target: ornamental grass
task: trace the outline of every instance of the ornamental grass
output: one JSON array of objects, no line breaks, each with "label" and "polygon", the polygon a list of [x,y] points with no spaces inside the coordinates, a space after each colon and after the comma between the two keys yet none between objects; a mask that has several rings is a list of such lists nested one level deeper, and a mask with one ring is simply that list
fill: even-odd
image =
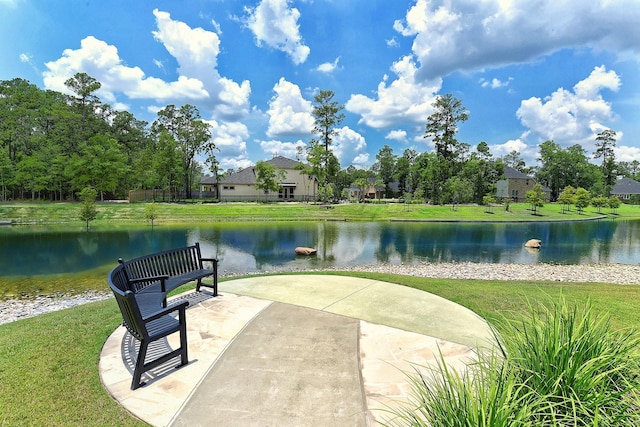
[{"label": "ornamental grass", "polygon": [[498,346],[492,351],[480,351],[476,360],[462,372],[446,366],[441,358],[436,368],[416,367],[416,372],[407,374],[412,387],[408,403],[390,410],[385,426],[484,426],[488,427],[513,426],[640,426],[640,413],[638,388],[640,367],[639,336],[635,331],[614,331],[610,326],[609,315],[595,312],[590,302],[580,306],[567,304],[563,297],[549,304],[529,305],[529,313],[518,320],[504,318],[499,324],[495,333]]}]

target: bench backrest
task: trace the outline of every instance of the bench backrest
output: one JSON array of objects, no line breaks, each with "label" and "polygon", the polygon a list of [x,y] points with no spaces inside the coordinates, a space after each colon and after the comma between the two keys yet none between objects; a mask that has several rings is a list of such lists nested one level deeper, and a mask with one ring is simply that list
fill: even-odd
[{"label": "bench backrest", "polygon": [[126,274],[122,265],[117,265],[108,275],[108,283],[113,293],[119,307],[123,320],[123,324],[132,335],[139,340],[145,339],[149,336],[133,291],[128,289],[128,282]]},{"label": "bench backrest", "polygon": [[[120,261],[126,274],[126,278],[130,280],[161,276],[165,275],[170,276],[176,276],[198,270],[203,269],[201,253],[199,243],[197,242],[192,246],[174,249],[148,255],[126,261]],[[135,289],[130,290],[137,291],[150,284],[148,282],[141,282],[134,285]]]}]

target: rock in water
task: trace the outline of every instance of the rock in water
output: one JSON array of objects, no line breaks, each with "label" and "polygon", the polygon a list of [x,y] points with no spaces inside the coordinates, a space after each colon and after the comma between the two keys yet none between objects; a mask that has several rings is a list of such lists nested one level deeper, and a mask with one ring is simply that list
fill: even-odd
[{"label": "rock in water", "polygon": [[295,253],[299,255],[313,255],[317,253],[317,250],[313,248],[303,247],[296,247],[295,249]]},{"label": "rock in water", "polygon": [[524,246],[528,248],[532,248],[539,249],[541,246],[541,240],[537,239],[531,239],[527,241]]}]

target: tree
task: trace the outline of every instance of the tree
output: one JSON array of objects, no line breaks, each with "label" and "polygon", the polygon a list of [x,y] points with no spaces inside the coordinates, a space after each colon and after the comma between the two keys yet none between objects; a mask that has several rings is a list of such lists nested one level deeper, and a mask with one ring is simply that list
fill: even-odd
[{"label": "tree", "polygon": [[530,204],[533,215],[537,214],[537,209],[544,206],[544,192],[540,184],[536,184],[533,188],[526,193],[526,202]]},{"label": "tree", "polygon": [[157,205],[154,203],[150,203],[145,205],[145,218],[151,222],[152,229],[154,226],[154,221],[159,217]]},{"label": "tree", "polygon": [[519,151],[513,150],[502,158],[503,162],[506,166],[510,167],[526,174],[529,174],[531,171],[526,167],[526,163],[522,158]]},{"label": "tree", "polygon": [[468,120],[469,115],[462,103],[462,101],[452,96],[451,94],[437,96],[433,106],[435,110],[427,119],[425,138],[429,138],[434,142],[437,154],[448,160],[452,160],[455,149],[458,144],[456,137],[458,130],[458,123]]},{"label": "tree", "polygon": [[575,206],[581,214],[585,208],[589,205],[591,200],[591,196],[589,192],[581,187],[576,190],[575,197]]},{"label": "tree", "polygon": [[392,197],[390,185],[394,178],[396,162],[396,158],[391,147],[386,145],[379,150],[375,157],[377,161],[372,168],[376,171],[385,188],[385,197]]},{"label": "tree", "polygon": [[203,151],[211,151],[215,148],[215,144],[211,140],[211,135],[209,125],[201,120],[199,110],[193,105],[186,104],[178,109],[173,105],[168,106],[158,112],[158,117],[152,125],[152,131],[157,135],[166,132],[175,140],[181,159],[181,166],[184,182],[184,189],[186,198],[191,198],[192,191],[191,181],[192,171],[195,166],[194,159],[196,155]]},{"label": "tree", "polygon": [[87,106],[93,106],[98,100],[97,96],[93,95],[93,93],[101,88],[101,83],[94,78],[85,73],[77,73],[72,77],[63,82],[69,89],[76,93],[80,106],[82,117],[82,129],[84,132],[86,118]]},{"label": "tree", "polygon": [[452,210],[456,210],[456,205],[469,202],[472,198],[473,195],[471,182],[458,176],[456,176],[451,178],[446,182],[444,192],[444,197],[450,201],[452,205]]},{"label": "tree", "polygon": [[88,232],[90,221],[94,220],[97,215],[97,211],[95,207],[95,202],[97,195],[97,191],[91,187],[85,187],[78,195],[81,201],[80,219],[86,222],[86,229]]},{"label": "tree", "polygon": [[397,158],[395,169],[395,179],[398,183],[398,187],[400,194],[409,193],[414,192],[416,182],[413,182],[413,176],[411,172],[412,167],[418,154],[415,150],[409,149],[405,149],[401,157]]},{"label": "tree", "polygon": [[604,176],[605,184],[608,187],[612,186],[615,182],[615,157],[614,150],[616,143],[616,132],[610,129],[606,129],[597,134],[595,141],[596,149],[594,153],[594,158],[602,158],[601,168]]},{"label": "tree", "polygon": [[570,185],[566,186],[560,195],[557,200],[558,203],[561,203],[562,207],[562,214],[570,210],[570,205],[575,204],[575,197],[576,189]]},{"label": "tree", "polygon": [[256,180],[256,188],[263,191],[265,195],[270,192],[278,192],[280,188],[281,183],[286,177],[285,171],[278,169],[270,163],[263,161],[258,161],[255,166]]},{"label": "tree", "polygon": [[[454,161],[459,154],[458,149],[459,144],[456,135],[458,131],[458,123],[466,121],[469,116],[467,111],[460,100],[449,94],[438,96],[433,104],[434,112],[427,118],[426,129],[424,138],[431,139],[435,146],[435,151],[438,161],[430,164],[431,171],[427,175],[437,183],[444,183],[454,175],[453,171]],[[442,196],[442,185],[440,184],[437,187],[432,185],[431,192],[431,199],[436,203],[440,203]]]},{"label": "tree", "polygon": [[493,212],[493,206],[496,202],[496,198],[491,194],[486,194],[488,195],[483,196],[483,202],[482,204],[486,207],[484,212],[491,213]]},{"label": "tree", "polygon": [[608,200],[608,207],[611,209],[613,213],[617,213],[616,212],[619,207],[621,203],[620,199],[616,196],[615,195],[611,195]]},{"label": "tree", "polygon": [[312,140],[311,145],[318,144],[324,148],[324,152],[321,160],[324,168],[324,172],[321,183],[324,188],[322,192],[324,195],[323,200],[326,201],[329,193],[327,187],[329,183],[329,176],[336,176],[330,173],[331,163],[330,147],[334,137],[338,132],[336,128],[340,125],[344,118],[344,114],[340,112],[344,106],[333,100],[334,92],[329,90],[321,90],[314,98],[315,104],[312,113],[314,120],[314,126],[311,132],[320,138]]},{"label": "tree", "polygon": [[593,197],[591,200],[591,205],[597,208],[598,213],[601,214],[602,212],[602,208],[608,205],[608,197],[599,196],[597,197]]}]

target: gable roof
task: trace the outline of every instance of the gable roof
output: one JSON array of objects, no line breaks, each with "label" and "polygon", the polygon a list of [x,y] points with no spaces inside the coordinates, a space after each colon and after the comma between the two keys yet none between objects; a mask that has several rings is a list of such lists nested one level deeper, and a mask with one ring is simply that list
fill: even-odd
[{"label": "gable roof", "polygon": [[617,181],[611,190],[611,194],[640,194],[640,182],[634,180],[630,178],[625,177]]},{"label": "gable roof", "polygon": [[514,168],[507,166],[505,166],[503,176],[507,179],[532,179],[531,177],[520,171]]},{"label": "gable roof", "polygon": [[[250,166],[239,171],[228,175],[221,179],[220,178],[220,183],[227,184],[250,185],[256,185],[256,177],[255,166]],[[264,162],[271,164],[278,169],[293,169],[301,163],[297,161],[281,156],[277,156]],[[202,180],[201,183],[205,183]]]}]

